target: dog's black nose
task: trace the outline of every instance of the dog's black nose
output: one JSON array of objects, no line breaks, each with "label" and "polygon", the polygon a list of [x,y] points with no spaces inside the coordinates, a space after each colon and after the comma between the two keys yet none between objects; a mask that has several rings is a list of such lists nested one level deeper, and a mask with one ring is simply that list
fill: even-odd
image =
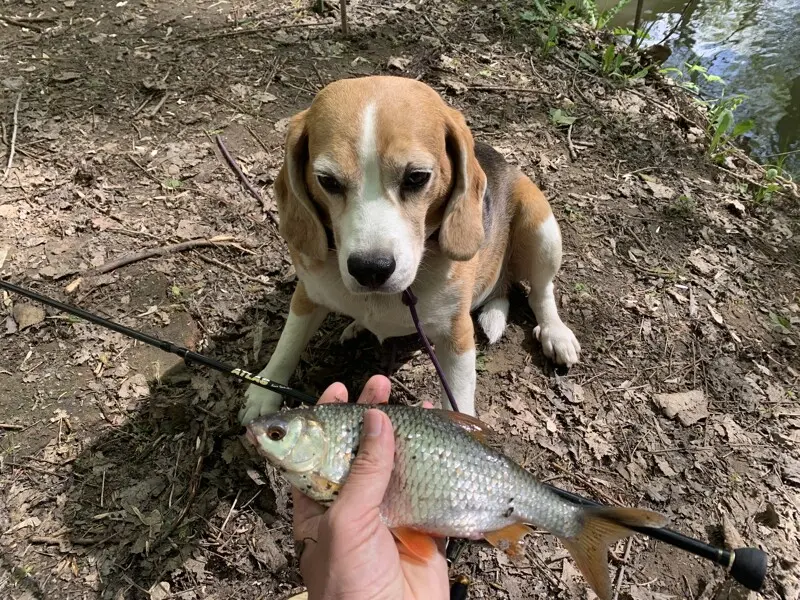
[{"label": "dog's black nose", "polygon": [[374,254],[354,254],[348,257],[347,264],[349,273],[362,285],[366,287],[375,288],[379,287],[389,279],[396,267],[394,256]]}]

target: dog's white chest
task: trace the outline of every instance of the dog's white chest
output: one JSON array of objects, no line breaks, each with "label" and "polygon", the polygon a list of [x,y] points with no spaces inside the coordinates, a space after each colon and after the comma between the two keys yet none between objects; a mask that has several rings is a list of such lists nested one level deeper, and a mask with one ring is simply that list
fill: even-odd
[{"label": "dog's white chest", "polygon": [[[302,273],[302,279],[311,300],[337,313],[351,317],[360,325],[371,332],[382,341],[388,338],[409,335],[416,331],[409,308],[403,303],[400,294],[353,294],[344,286],[335,257],[328,260],[324,268],[313,273]],[[459,293],[451,283],[447,265],[424,265],[412,288],[418,299],[416,308],[427,335],[432,337],[449,332],[458,305]]]}]

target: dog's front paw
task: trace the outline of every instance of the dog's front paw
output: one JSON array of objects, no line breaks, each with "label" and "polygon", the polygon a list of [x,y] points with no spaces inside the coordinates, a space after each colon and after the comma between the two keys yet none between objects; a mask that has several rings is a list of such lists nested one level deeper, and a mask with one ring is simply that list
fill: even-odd
[{"label": "dog's front paw", "polygon": [[261,416],[278,412],[282,403],[282,396],[259,386],[251,384],[247,389],[245,393],[245,404],[244,408],[240,410],[239,415],[240,423],[244,425]]},{"label": "dog's front paw", "polygon": [[543,351],[546,356],[557,364],[570,367],[578,362],[581,347],[576,337],[570,329],[561,321],[555,323],[536,326],[533,332],[537,340],[541,343]]},{"label": "dog's front paw", "polygon": [[339,343],[343,344],[359,336],[359,335],[366,329],[353,320],[344,330],[340,336]]}]

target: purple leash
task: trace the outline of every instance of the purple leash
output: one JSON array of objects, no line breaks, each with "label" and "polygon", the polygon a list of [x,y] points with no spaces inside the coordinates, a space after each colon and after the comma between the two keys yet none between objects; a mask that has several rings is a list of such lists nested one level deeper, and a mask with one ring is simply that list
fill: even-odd
[{"label": "purple leash", "polygon": [[455,412],[460,412],[451,390],[437,358],[428,339],[424,333],[415,306],[418,300],[409,287],[402,294],[402,300],[404,304],[408,306],[411,313],[412,320],[420,338],[428,354],[432,361],[438,376],[442,383],[446,395],[451,406]]}]

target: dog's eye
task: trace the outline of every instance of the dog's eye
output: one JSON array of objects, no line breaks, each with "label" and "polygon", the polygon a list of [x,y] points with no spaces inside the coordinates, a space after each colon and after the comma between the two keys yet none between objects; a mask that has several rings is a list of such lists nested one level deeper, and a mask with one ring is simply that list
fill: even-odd
[{"label": "dog's eye", "polygon": [[332,194],[337,194],[342,193],[343,189],[343,185],[334,177],[329,175],[321,174],[317,176],[318,182],[323,189]]},{"label": "dog's eye", "polygon": [[286,435],[286,431],[282,427],[275,425],[272,426],[267,429],[267,435],[271,441],[280,441]]},{"label": "dog's eye", "polygon": [[417,191],[426,185],[430,179],[431,173],[427,171],[412,171],[405,174],[402,184],[405,191]]}]

